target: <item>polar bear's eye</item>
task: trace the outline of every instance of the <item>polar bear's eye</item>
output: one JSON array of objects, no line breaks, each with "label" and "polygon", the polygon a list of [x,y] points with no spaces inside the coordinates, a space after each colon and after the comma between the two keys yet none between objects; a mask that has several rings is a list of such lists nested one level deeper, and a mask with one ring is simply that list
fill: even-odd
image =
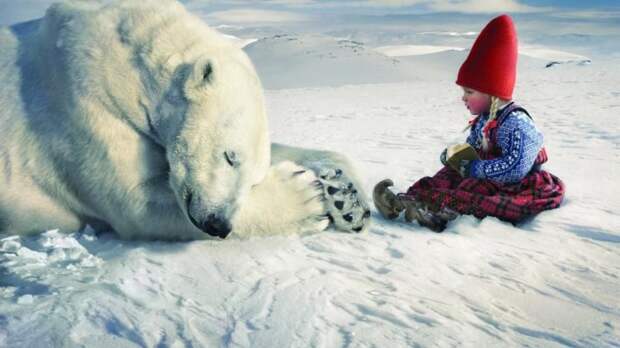
[{"label": "polar bear's eye", "polygon": [[228,164],[235,168],[239,166],[239,160],[237,157],[236,153],[233,151],[226,151],[225,150],[224,155]]},{"label": "polar bear's eye", "polygon": [[204,82],[210,82],[212,73],[213,71],[212,67],[210,63],[207,63],[204,68],[202,77]]}]

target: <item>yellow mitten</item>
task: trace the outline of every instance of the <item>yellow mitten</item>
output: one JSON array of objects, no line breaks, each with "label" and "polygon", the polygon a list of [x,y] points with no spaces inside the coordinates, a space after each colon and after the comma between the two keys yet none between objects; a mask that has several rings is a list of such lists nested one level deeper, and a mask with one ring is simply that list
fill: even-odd
[{"label": "yellow mitten", "polygon": [[394,193],[389,190],[388,187],[393,186],[393,181],[390,179],[384,179],[375,185],[373,192],[373,200],[375,205],[378,210],[385,218],[390,219],[396,219],[405,208],[403,204]]}]

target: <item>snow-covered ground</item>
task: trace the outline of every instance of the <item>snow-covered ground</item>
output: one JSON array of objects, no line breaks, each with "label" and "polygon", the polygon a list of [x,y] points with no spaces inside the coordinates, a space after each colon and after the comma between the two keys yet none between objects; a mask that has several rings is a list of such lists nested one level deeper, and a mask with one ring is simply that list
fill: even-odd
[{"label": "snow-covered ground", "polygon": [[[329,232],[303,237],[298,236],[177,243],[120,241],[112,234],[95,234],[89,229],[68,234],[52,231],[29,237],[0,235],[0,347],[432,347],[469,346],[620,347],[620,187],[617,183],[620,163],[620,59],[587,52],[570,53],[563,45],[547,46],[532,43],[540,55],[521,55],[516,99],[529,110],[544,134],[550,161],[545,167],[567,183],[567,198],[560,209],[543,213],[519,228],[492,218],[461,217],[440,235],[411,224],[383,220],[373,211],[374,224],[368,233],[356,235]],[[463,141],[467,116],[453,79],[466,51],[439,49],[433,53],[389,57],[374,49],[390,45],[433,45],[431,41],[389,43],[387,39],[363,41],[350,29],[292,31],[282,37],[275,28],[230,26],[219,29],[240,38],[255,62],[265,84],[273,140],[293,145],[335,150],[348,155],[357,166],[365,189],[369,192],[377,181],[390,176],[401,192],[423,175],[431,175],[440,168],[438,156],[446,144]],[[441,36],[429,28],[423,36],[458,38],[470,43],[476,35],[468,35],[486,22],[482,20],[469,28],[444,26]],[[598,56],[588,65],[571,63],[576,56]],[[433,46],[467,47],[464,43],[439,40]],[[567,62],[546,68],[550,61]]]}]

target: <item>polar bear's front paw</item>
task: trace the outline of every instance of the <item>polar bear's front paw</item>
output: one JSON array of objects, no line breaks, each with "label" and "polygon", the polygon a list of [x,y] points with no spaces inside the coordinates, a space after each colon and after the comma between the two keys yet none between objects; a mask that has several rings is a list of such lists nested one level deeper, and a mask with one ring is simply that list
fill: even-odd
[{"label": "polar bear's front paw", "polygon": [[285,194],[280,201],[287,206],[283,206],[279,213],[286,215],[301,233],[321,231],[327,228],[329,221],[326,214],[321,193],[321,185],[314,173],[306,168],[297,165],[291,162],[283,162],[274,167],[272,172],[280,186],[279,190]]},{"label": "polar bear's front paw", "polygon": [[361,196],[353,183],[342,170],[334,168],[322,168],[319,173],[319,180],[322,184],[328,216],[335,228],[347,232],[361,232],[369,225],[370,217],[370,210],[367,203]]},{"label": "polar bear's front paw", "polygon": [[325,230],[329,226],[329,221],[324,204],[323,192],[321,185],[313,171],[288,161],[284,161],[272,166],[264,180],[259,184],[252,188],[250,195],[236,216],[235,229],[239,235],[262,234],[270,234],[309,233]]}]

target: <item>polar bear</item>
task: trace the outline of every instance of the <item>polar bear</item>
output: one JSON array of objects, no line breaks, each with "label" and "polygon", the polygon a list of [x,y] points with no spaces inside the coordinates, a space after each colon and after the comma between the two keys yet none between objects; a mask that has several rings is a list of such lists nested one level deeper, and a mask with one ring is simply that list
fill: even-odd
[{"label": "polar bear", "polygon": [[337,153],[303,149],[270,143],[262,87],[253,65],[243,51],[174,1],[120,1],[105,5],[77,1],[51,5],[43,18],[0,30],[0,233],[33,234],[53,227],[70,232],[89,224],[97,229],[112,229],[123,239],[187,240],[214,237],[225,238],[231,231],[239,236],[322,231],[330,225],[343,231],[360,232],[368,226],[370,214],[366,197],[348,160]]}]

